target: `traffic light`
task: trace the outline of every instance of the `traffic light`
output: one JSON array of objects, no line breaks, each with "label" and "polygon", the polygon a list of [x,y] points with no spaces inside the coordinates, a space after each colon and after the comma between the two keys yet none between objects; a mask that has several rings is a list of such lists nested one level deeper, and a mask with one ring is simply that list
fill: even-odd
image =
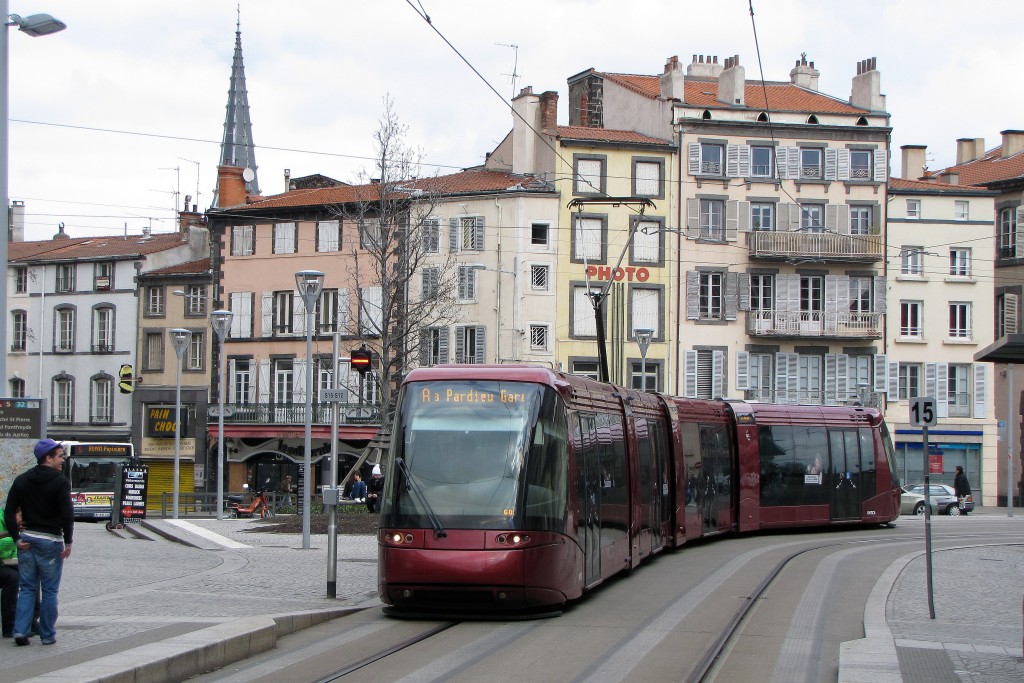
[{"label": "traffic light", "polygon": [[353,369],[364,375],[371,368],[372,360],[372,351],[368,349],[362,348],[352,350],[350,356],[350,364]]},{"label": "traffic light", "polygon": [[128,394],[132,393],[134,390],[134,384],[133,369],[131,365],[125,364],[121,364],[119,372],[119,382],[118,386],[121,393]]}]

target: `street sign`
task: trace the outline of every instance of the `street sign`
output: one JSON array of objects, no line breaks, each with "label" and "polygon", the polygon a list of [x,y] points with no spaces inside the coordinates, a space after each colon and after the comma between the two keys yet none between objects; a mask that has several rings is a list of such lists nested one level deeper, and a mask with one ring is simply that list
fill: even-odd
[{"label": "street sign", "polygon": [[[213,406],[208,408],[208,417],[220,417],[221,413],[221,410],[219,406]],[[225,406],[223,410],[223,417],[232,417],[235,413],[235,408],[232,406]]]},{"label": "street sign", "polygon": [[325,402],[343,402],[347,401],[348,389],[321,389],[320,396],[321,400]]},{"label": "street sign", "polygon": [[910,414],[910,425],[920,427],[934,427],[937,423],[937,405],[935,397],[912,397],[910,400],[909,410]]}]

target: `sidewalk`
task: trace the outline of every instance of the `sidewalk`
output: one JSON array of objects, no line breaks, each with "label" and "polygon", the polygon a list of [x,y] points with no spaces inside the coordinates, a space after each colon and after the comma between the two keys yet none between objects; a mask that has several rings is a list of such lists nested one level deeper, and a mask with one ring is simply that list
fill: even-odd
[{"label": "sidewalk", "polygon": [[[1018,683],[1024,679],[1022,641],[1024,634],[1024,511],[1016,511],[1013,518],[1007,517],[1006,508],[980,508],[966,518],[932,517],[932,589],[935,619],[930,618],[927,593],[926,559],[923,548],[898,559],[881,575],[867,603],[864,615],[865,639],[844,643],[841,649],[839,683]],[[978,518],[1005,526],[1005,533],[1019,546],[968,544],[942,551],[934,547],[934,540],[953,523],[960,532]],[[901,518],[899,524],[924,524],[923,519]]]},{"label": "sidewalk", "polygon": [[371,536],[338,536],[337,599],[327,599],[327,536],[311,536],[311,550],[302,550],[300,534],[246,533],[253,520],[151,520],[144,527],[109,533],[102,524],[76,523],[73,553],[65,563],[60,595],[57,644],[45,647],[34,637],[29,647],[15,647],[11,640],[3,640],[2,680],[43,682],[183,680],[208,665],[222,666],[273,647],[278,637],[369,605],[380,605],[376,595],[376,539]]}]

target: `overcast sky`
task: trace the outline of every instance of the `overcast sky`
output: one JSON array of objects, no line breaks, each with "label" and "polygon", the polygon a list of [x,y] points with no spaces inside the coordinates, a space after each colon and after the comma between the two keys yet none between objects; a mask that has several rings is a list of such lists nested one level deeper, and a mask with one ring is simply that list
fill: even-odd
[{"label": "overcast sky", "polygon": [[[365,168],[384,95],[389,94],[414,146],[423,147],[430,174],[478,164],[511,128],[512,72],[519,74],[516,90],[525,85],[560,92],[559,123],[566,124],[566,78],[586,69],[656,75],[672,54],[688,65],[693,54],[739,56],[749,80],[760,77],[748,0],[720,0],[714,3],[679,0],[410,0],[242,0],[242,41],[260,185],[264,195],[283,191],[284,168],[296,176],[318,173],[353,183]],[[63,33],[35,39],[10,29],[10,197],[27,204],[26,239],[49,239],[62,221],[71,236],[137,233],[150,223],[156,233],[173,230],[172,207],[187,194],[204,209],[212,199],[233,52],[237,2],[223,0],[10,0],[10,11],[20,15],[48,12],[69,25]],[[931,169],[953,164],[957,137],[984,137],[989,148],[999,144],[999,131],[1023,127],[1024,92],[1015,76],[1024,56],[1018,0],[899,0],[844,3],[815,0],[753,0],[765,79],[785,81],[803,51],[819,70],[822,92],[848,100],[858,60],[875,56],[892,121],[893,174],[900,173],[899,145],[927,144]],[[424,9],[438,29],[500,94],[496,96],[413,9]]]}]

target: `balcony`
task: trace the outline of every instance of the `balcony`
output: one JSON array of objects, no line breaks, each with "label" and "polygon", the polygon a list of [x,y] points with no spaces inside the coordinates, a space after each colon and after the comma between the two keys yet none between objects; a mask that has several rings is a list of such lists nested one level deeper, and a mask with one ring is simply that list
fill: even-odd
[{"label": "balcony", "polygon": [[768,310],[753,310],[748,312],[746,330],[750,336],[782,338],[859,339],[882,339],[885,314],[875,313],[801,311],[787,312]]},{"label": "balcony", "polygon": [[749,257],[753,259],[812,259],[824,261],[867,262],[881,261],[885,256],[883,235],[845,235],[832,232],[778,231],[755,231],[747,234],[747,240]]},{"label": "balcony", "polygon": [[[305,423],[305,403],[277,403],[275,404],[224,404],[224,424],[268,424],[301,425]],[[357,425],[380,424],[380,405],[353,403],[313,403],[311,424],[330,425],[332,417],[332,407],[337,405],[339,409],[339,425]],[[215,418],[211,416],[210,423],[214,422]]]}]

